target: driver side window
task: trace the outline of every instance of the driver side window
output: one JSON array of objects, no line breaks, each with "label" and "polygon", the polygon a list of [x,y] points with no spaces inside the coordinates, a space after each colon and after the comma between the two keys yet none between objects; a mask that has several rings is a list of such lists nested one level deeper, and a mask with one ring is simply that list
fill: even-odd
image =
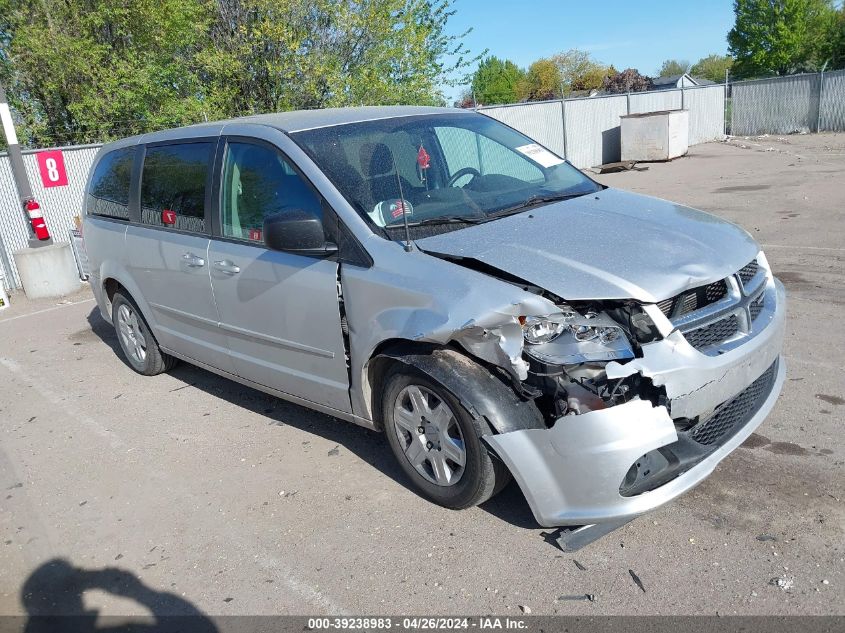
[{"label": "driver side window", "polygon": [[318,196],[280,152],[265,146],[241,142],[229,142],[227,148],[223,169],[221,193],[222,229],[223,236],[263,243],[262,231],[264,218],[270,215],[295,209],[303,209],[322,219],[322,207]]},{"label": "driver side window", "polygon": [[[435,127],[435,131],[446,161],[450,177],[459,171],[467,168],[477,171],[480,175],[500,174],[531,183],[543,182],[545,178],[543,171],[535,164],[523,156],[507,148],[487,137],[465,128],[445,127]],[[456,185],[461,186],[467,183],[468,176],[457,180]],[[489,168],[495,164],[495,172]]]}]

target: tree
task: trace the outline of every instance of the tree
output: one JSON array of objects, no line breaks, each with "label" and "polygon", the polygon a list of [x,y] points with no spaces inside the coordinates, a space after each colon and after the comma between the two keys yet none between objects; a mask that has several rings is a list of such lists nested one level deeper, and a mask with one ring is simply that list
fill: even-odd
[{"label": "tree", "polygon": [[525,73],[511,61],[491,56],[481,61],[472,79],[472,91],[478,103],[483,105],[515,103],[519,100],[519,89]]},{"label": "tree", "polygon": [[647,91],[653,88],[653,83],[650,77],[642,75],[635,69],[629,68],[606,79],[604,83],[604,89],[609,93],[621,93]]},{"label": "tree", "polygon": [[574,90],[587,90],[601,88],[610,68],[599,62],[595,61],[588,52],[577,49],[572,49],[555,55],[551,59],[558,67],[560,74],[563,91],[567,94]]},{"label": "tree", "polygon": [[21,120],[21,142],[38,145],[61,144],[98,141],[174,124],[199,121],[209,105],[195,97],[203,88],[190,58],[200,45],[207,18],[201,4],[176,0],[108,0],[92,3],[83,11],[78,6],[58,0],[0,0],[0,56],[11,103]]},{"label": "tree", "polygon": [[663,62],[658,72],[658,76],[662,77],[680,75],[689,72],[691,66],[690,62],[686,60],[668,59]]},{"label": "tree", "polygon": [[774,74],[783,75],[806,70],[815,70],[824,63],[824,50],[828,43],[828,38],[836,18],[836,13],[832,0],[734,0],[735,24],[728,34],[729,50],[735,61],[731,71],[739,78]]},{"label": "tree", "polygon": [[590,91],[603,89],[604,83],[607,78],[617,74],[617,71],[613,65],[607,66],[597,65],[576,76],[572,79],[571,86],[572,91]]},{"label": "tree", "polygon": [[[212,4],[214,15],[210,32],[211,45],[203,52],[204,70],[216,92],[237,112],[263,112],[289,109],[370,104],[438,104],[442,102],[441,86],[467,82],[468,77],[448,78],[478,61],[468,57],[461,41],[463,35],[449,35],[446,30],[448,20],[454,13],[450,0],[215,0]],[[446,59],[456,59],[448,65]]]},{"label": "tree", "polygon": [[550,59],[540,59],[530,65],[520,87],[520,95],[523,100],[536,101],[555,99],[562,97],[562,84],[559,70],[556,64]]},{"label": "tree", "polygon": [[832,21],[826,38],[821,58],[829,62],[827,68],[838,69],[845,68],[845,4],[843,4],[836,16]]},{"label": "tree", "polygon": [[695,77],[702,78],[718,83],[725,81],[726,73],[732,67],[733,59],[728,55],[724,55],[712,54],[702,58],[691,67],[690,74]]},{"label": "tree", "polygon": [[369,104],[442,104],[442,87],[468,81],[460,75],[476,62],[461,45],[464,34],[450,35],[446,27],[453,13],[452,0],[89,0],[85,3],[62,0],[0,0],[0,79],[6,82],[12,105],[22,122],[22,141],[34,146],[98,141],[208,119],[290,109]]}]

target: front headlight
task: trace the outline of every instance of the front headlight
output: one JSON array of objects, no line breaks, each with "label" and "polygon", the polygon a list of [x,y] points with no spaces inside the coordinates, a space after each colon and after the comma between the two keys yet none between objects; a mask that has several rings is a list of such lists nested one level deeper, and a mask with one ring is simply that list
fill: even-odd
[{"label": "front headlight", "polygon": [[526,342],[533,345],[547,343],[558,337],[568,326],[561,322],[557,322],[545,317],[525,317],[520,321],[522,322],[523,336]]},{"label": "front headlight", "polygon": [[561,306],[561,313],[540,317],[525,317],[521,319],[524,339],[528,344],[525,348],[526,353],[533,357],[548,363],[565,364],[621,359],[634,357],[633,350],[621,326],[604,313],[588,312],[582,315],[567,306]]}]

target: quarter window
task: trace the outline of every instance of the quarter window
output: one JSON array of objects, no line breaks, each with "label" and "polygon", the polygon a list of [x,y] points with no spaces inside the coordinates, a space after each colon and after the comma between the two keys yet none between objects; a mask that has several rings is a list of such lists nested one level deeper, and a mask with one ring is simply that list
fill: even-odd
[{"label": "quarter window", "polygon": [[263,243],[262,226],[265,217],[297,209],[308,211],[318,217],[322,216],[320,199],[310,186],[278,151],[261,145],[239,142],[229,142],[224,165],[221,191],[222,231],[224,236]]},{"label": "quarter window", "polygon": [[130,147],[113,151],[105,155],[98,163],[93,175],[89,193],[87,209],[89,214],[106,217],[129,220],[129,194],[135,147]]},{"label": "quarter window", "polygon": [[144,160],[142,180],[142,198],[141,221],[145,224],[201,233],[206,233],[205,212],[205,194],[209,167],[213,153],[213,143],[199,142],[151,147],[147,148]]}]

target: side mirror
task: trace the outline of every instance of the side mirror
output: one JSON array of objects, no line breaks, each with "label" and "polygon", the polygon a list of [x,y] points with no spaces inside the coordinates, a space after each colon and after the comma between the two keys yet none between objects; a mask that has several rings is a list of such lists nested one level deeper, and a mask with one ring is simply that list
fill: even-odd
[{"label": "side mirror", "polygon": [[288,211],[267,215],[263,222],[263,233],[265,245],[272,250],[314,255],[334,253],[338,248],[335,244],[326,241],[324,230],[321,220],[316,215],[302,209],[293,209]]}]

